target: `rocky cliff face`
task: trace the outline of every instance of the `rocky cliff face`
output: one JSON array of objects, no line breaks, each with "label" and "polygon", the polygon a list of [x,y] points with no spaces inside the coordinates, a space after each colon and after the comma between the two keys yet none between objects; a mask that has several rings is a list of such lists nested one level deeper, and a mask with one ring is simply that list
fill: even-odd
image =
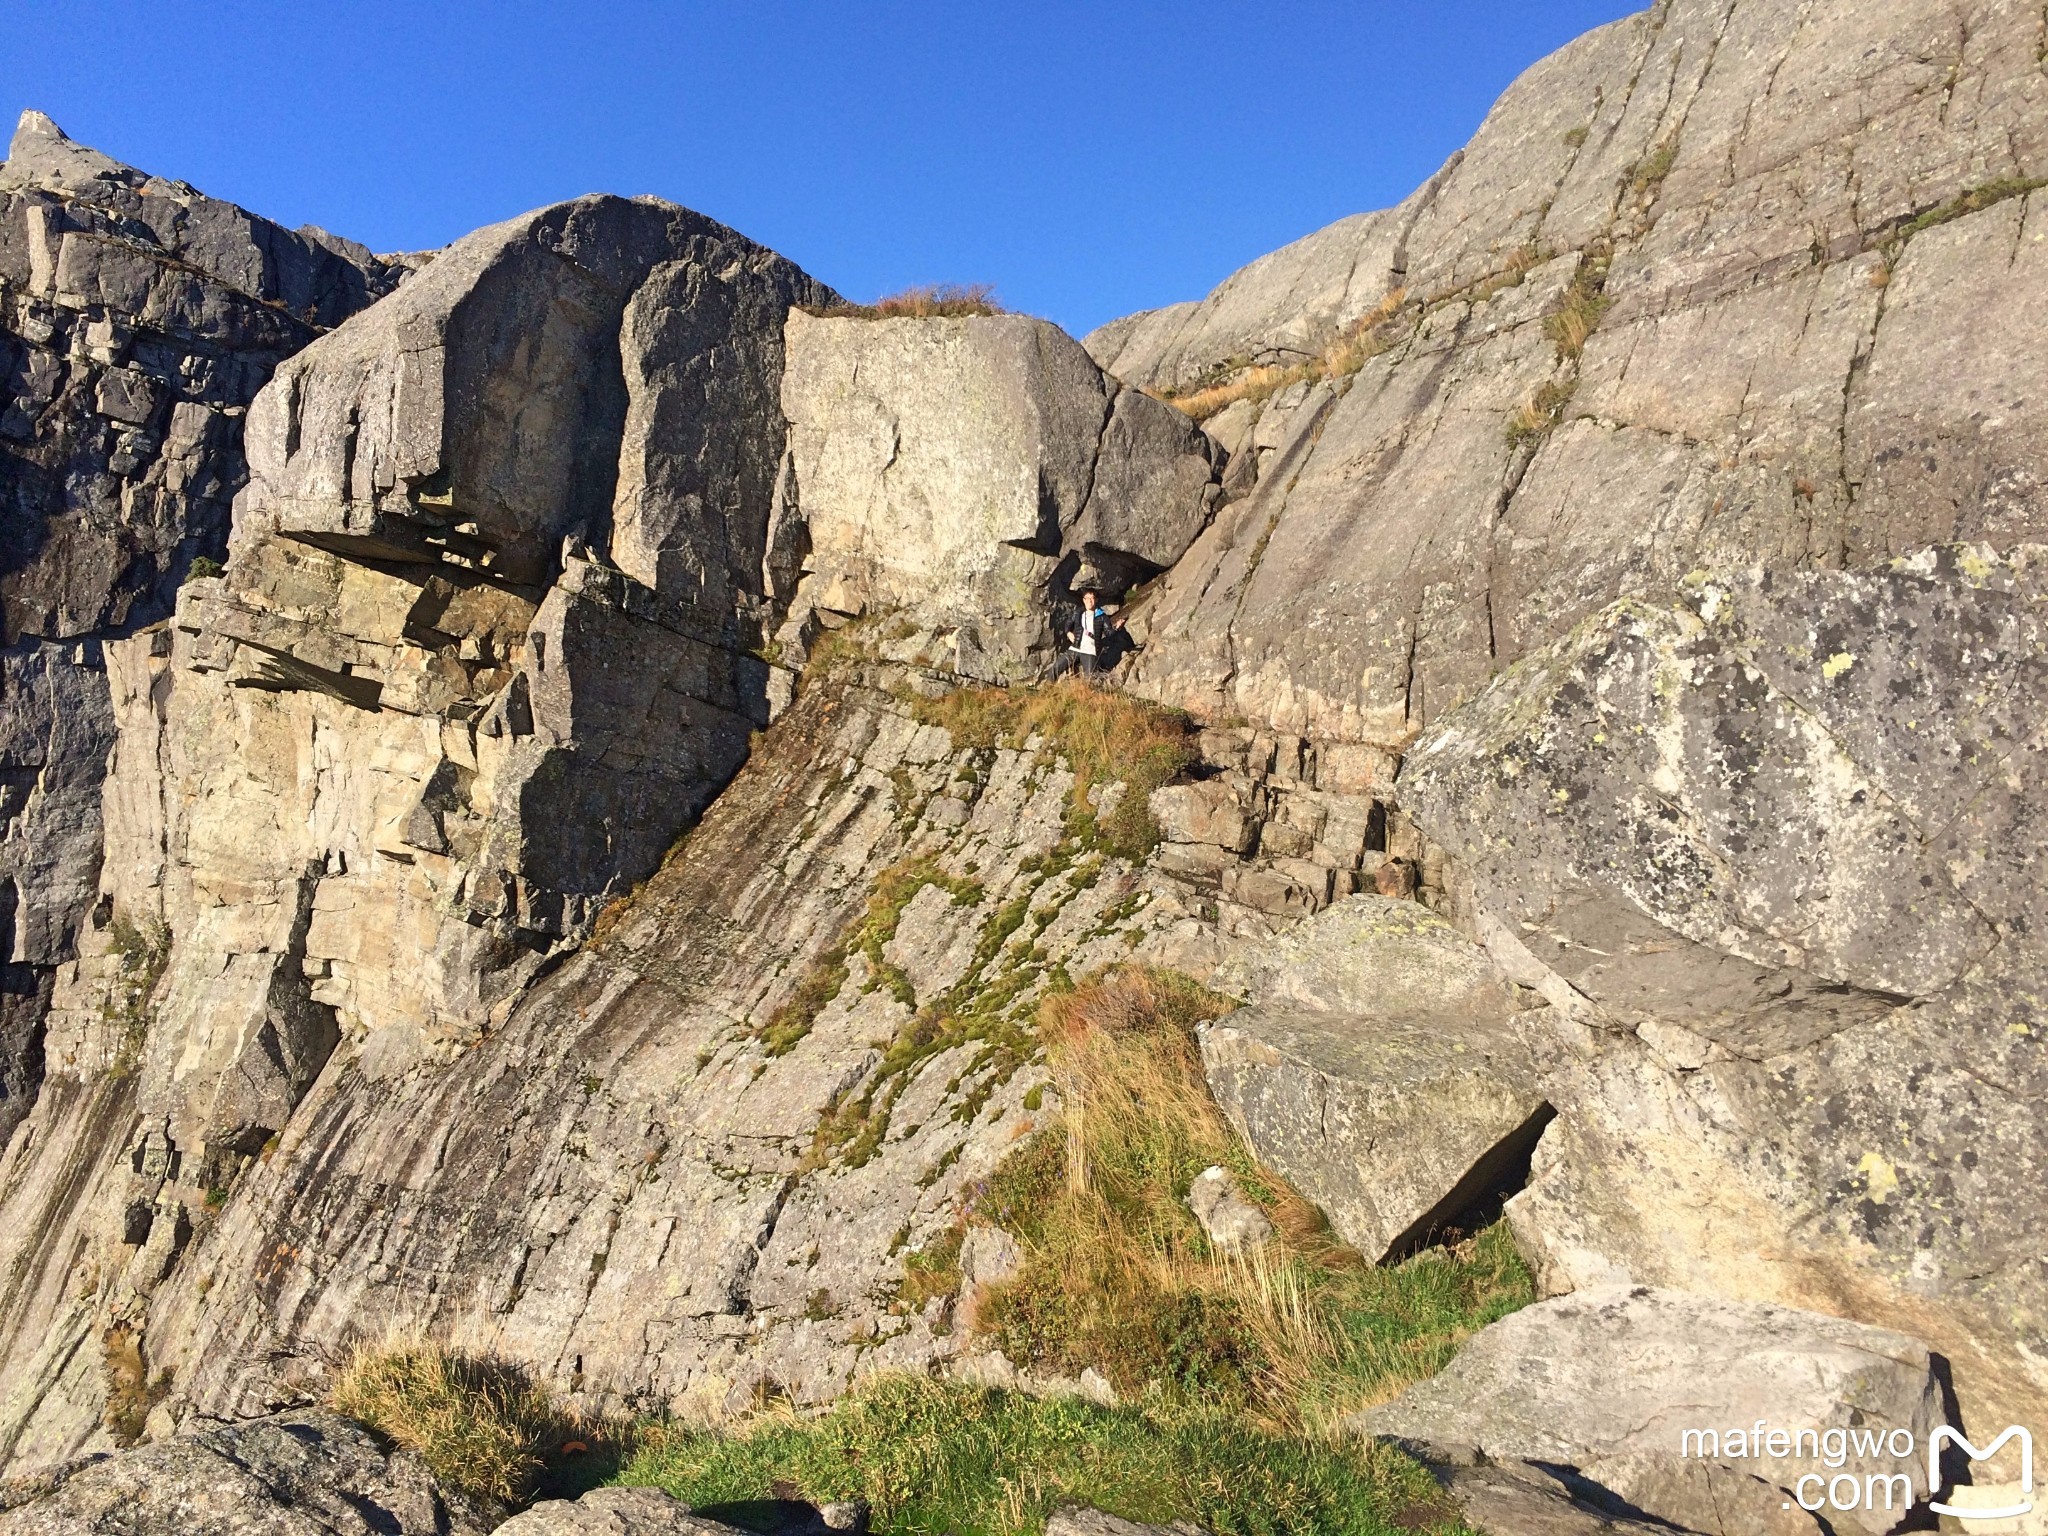
[{"label": "rocky cliff face", "polygon": [[249,404],[281,360],[394,286],[405,269],[317,230],[289,231],[182,185],[145,175],[70,141],[44,115],[24,113],[0,173],[0,450],[0,1137],[26,1114],[42,1075],[43,1017],[56,967],[73,953],[76,930],[95,893],[100,851],[100,788],[115,729],[101,649],[106,641],[164,616],[194,561],[225,554],[230,501],[246,477],[241,428]]},{"label": "rocky cliff face", "polygon": [[1346,220],[1249,266],[1200,303],[1113,323],[1088,343],[1118,377],[1184,396],[1253,364],[1275,365],[1250,394],[1209,420],[1258,483],[1163,585],[1139,684],[1158,697],[1318,736],[1396,746],[1477,692],[1493,672],[1619,594],[1660,589],[1703,565],[1863,566],[1941,539],[2039,539],[2048,523],[2028,317],[2044,280],[2040,178],[2048,175],[2048,80],[2039,69],[2040,17],[2008,3],[1784,6],[1749,0],[1674,0],[1595,32],[1533,68],[1506,93],[1467,148],[1399,208]]},{"label": "rocky cliff face", "polygon": [[[100,1355],[118,1333],[191,1404],[289,1401],[370,1318],[418,1318],[547,1364],[558,1385],[604,1403],[772,1380],[807,1398],[836,1391],[868,1352],[913,1364],[946,1356],[943,1313],[889,1313],[901,1255],[947,1228],[959,1188],[1015,1136],[1030,1081],[1022,1019],[1061,960],[1121,952],[1174,911],[1068,832],[1065,778],[1040,749],[965,754],[880,694],[811,698],[774,737],[767,786],[726,790],[721,815],[631,908],[644,915],[671,885],[675,918],[615,971],[581,943],[718,794],[793,692],[792,674],[760,658],[779,628],[803,651],[829,622],[875,615],[901,690],[994,655],[1006,671],[1043,665],[1044,611],[1063,556],[1171,563],[1199,529],[1215,493],[1208,440],[1169,407],[1108,384],[1080,347],[1040,321],[813,321],[836,297],[776,256],[672,204],[590,197],[461,240],[394,295],[284,364],[252,410],[227,572],[187,580],[172,618],[108,649],[119,723],[99,902],[56,986],[47,1092],[0,1166],[0,1225],[19,1237],[0,1310],[11,1365],[0,1434],[27,1461],[125,1432]],[[903,461],[861,459],[826,378],[879,338],[917,358],[965,345],[993,397],[981,417],[936,415],[916,365],[869,359],[866,388],[905,416]],[[875,505],[947,506],[930,466],[979,462],[992,527],[956,536],[950,565],[930,559],[943,530],[889,524]],[[317,1241],[300,1276],[279,1267],[278,1231],[341,1220],[366,1246],[340,1271]],[[492,1181],[538,1224],[474,1226],[473,1196]],[[849,937],[879,888],[909,901],[881,936]],[[430,1134],[447,1185],[429,1191],[403,1127]],[[999,977],[1005,1007],[962,1021],[963,999]],[[686,975],[650,994],[629,979],[687,956]],[[606,1112],[582,1130],[553,1124],[558,1100]],[[946,579],[888,586],[878,575],[923,562]],[[273,1177],[252,1225],[221,1212]],[[1008,611],[962,600],[1009,582]],[[500,1087],[512,1093],[499,1120],[473,1111]],[[990,640],[959,639],[970,612]]]},{"label": "rocky cliff face", "polygon": [[[1459,1443],[1570,1464],[1636,1512],[1730,1535],[1783,1491],[1754,1469],[1650,1460],[1619,1411],[1560,1425],[1513,1341],[1563,1356],[1625,1323],[1678,1381],[1699,1331],[1739,1320],[1816,1382],[1815,1414],[1847,1423],[1871,1360],[1892,1361],[1886,1422],[1926,1427],[1946,1355],[1970,1427],[2039,1416],[2048,1301],[2028,1202],[2040,1176],[2040,500],[2032,354],[2047,115],[2038,18],[2001,5],[1783,8],[1673,0],[1539,64],[1446,169],[1402,208],[1349,220],[1252,266],[1207,298],[1072,341],[1023,317],[867,321],[774,254],[670,204],[589,197],[481,231],[283,365],[253,404],[228,568],[184,582],[172,616],[106,648],[118,742],[103,800],[107,855],[75,959],[55,969],[47,1087],[0,1160],[0,1455],[33,1464],[202,1413],[260,1414],[315,1394],[342,1349],[395,1322],[514,1356],[582,1405],[832,1394],[869,1368],[970,1369],[939,1273],[977,1179],[1060,1106],[1025,1026],[1048,985],[1130,953],[1197,971],[1250,1004],[1201,1033],[1210,1086],[1249,1144],[1373,1258],[1394,1258],[1499,1198],[1552,1302],[1362,1433],[1418,1435],[1451,1414]],[[1137,690],[1191,710],[1192,771],[1146,801],[1161,842],[1106,835],[1132,788],[1063,759],[1056,740],[948,731],[953,689],[1032,677],[1046,656],[1045,602],[1089,572],[1139,589]]]}]

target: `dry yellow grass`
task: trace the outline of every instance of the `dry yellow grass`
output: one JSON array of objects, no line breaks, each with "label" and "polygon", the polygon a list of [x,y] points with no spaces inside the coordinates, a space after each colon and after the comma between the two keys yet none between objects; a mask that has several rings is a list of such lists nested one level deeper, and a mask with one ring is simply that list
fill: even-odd
[{"label": "dry yellow grass", "polygon": [[999,315],[1007,312],[996,298],[993,284],[959,285],[914,285],[895,294],[884,296],[871,305],[844,303],[809,311],[821,317],[872,319],[899,318],[949,318]]},{"label": "dry yellow grass", "polygon": [[[1290,1432],[1324,1433],[1345,1413],[1436,1371],[1471,1330],[1530,1298],[1529,1282],[1503,1232],[1497,1229],[1390,1269],[1376,1269],[1335,1239],[1312,1204],[1252,1161],[1209,1094],[1193,1030],[1196,1022],[1229,1010],[1231,1002],[1174,973],[1132,966],[1048,999],[1040,1013],[1039,1034],[1062,1104],[1063,1128],[1047,1131],[998,1170],[975,1210],[1020,1235],[1028,1258],[1023,1275],[988,1296],[975,1325],[1014,1359],[1071,1371],[1093,1364],[1123,1392],[1156,1387],[1240,1405]],[[1248,1255],[1211,1247],[1185,1205],[1192,1177],[1210,1165],[1223,1165],[1275,1223],[1277,1239]]]},{"label": "dry yellow grass", "polygon": [[531,1497],[547,1459],[573,1440],[589,1441],[593,1434],[562,1413],[546,1391],[511,1364],[465,1356],[416,1332],[399,1332],[355,1349],[335,1381],[329,1400],[335,1411],[365,1423],[398,1444],[418,1453],[443,1484],[501,1505],[518,1506]]},{"label": "dry yellow grass", "polygon": [[1156,396],[1198,421],[1206,420],[1240,400],[1260,402],[1297,383],[1343,377],[1356,373],[1366,361],[1388,350],[1396,339],[1387,333],[1406,302],[1407,290],[1400,287],[1387,294],[1375,309],[1346,326],[1318,355],[1290,365],[1267,365],[1245,368],[1227,380],[1183,394],[1162,390]]}]

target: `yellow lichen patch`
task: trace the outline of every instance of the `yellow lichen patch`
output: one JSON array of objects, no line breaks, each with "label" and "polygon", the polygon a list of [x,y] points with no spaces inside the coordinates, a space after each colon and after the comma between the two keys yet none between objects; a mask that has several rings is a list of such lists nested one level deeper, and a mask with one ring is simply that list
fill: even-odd
[{"label": "yellow lichen patch", "polygon": [[1874,1203],[1883,1205],[1898,1188],[1900,1183],[1895,1166],[1879,1152],[1867,1150],[1859,1161],[1856,1172],[1864,1178],[1866,1196]]},{"label": "yellow lichen patch", "polygon": [[1847,671],[1854,665],[1856,658],[1852,652],[1837,652],[1830,656],[1822,665],[1822,672],[1825,679],[1832,681]]}]

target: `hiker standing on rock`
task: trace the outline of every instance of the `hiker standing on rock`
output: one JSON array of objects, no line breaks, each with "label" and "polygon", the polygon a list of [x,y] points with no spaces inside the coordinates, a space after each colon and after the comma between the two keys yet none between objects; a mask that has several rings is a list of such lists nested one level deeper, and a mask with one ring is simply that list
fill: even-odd
[{"label": "hiker standing on rock", "polygon": [[1093,588],[1082,591],[1079,614],[1062,632],[1068,646],[1054,672],[1057,678],[1077,669],[1091,682],[1098,676],[1103,642],[1109,627],[1109,613],[1099,605],[1098,594]]}]

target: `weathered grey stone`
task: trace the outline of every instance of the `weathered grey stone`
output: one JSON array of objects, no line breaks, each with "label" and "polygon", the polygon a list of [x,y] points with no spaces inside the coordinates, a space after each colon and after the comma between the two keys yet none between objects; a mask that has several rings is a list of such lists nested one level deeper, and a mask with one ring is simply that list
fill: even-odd
[{"label": "weathered grey stone", "polygon": [[1260,1247],[1272,1238],[1274,1228],[1262,1209],[1245,1197],[1227,1170],[1217,1165],[1206,1169],[1193,1180],[1187,1203],[1211,1243],[1220,1249],[1245,1250]]},{"label": "weathered grey stone", "polygon": [[809,624],[898,611],[942,631],[956,670],[1001,679],[1035,677],[1051,659],[1050,605],[1077,580],[1094,579],[1122,590],[1176,560],[1208,519],[1216,454],[1204,434],[1171,408],[1105,377],[1079,345],[1046,322],[1019,316],[873,320],[815,317],[797,310],[789,319],[782,404],[791,421],[790,452],[769,551],[791,603],[793,638]]},{"label": "weathered grey stone", "polygon": [[1376,1261],[1397,1258],[1474,1206],[1533,1145],[1549,1112],[1520,1029],[1513,992],[1480,947],[1415,903],[1358,895],[1226,964],[1212,981],[1250,995],[1253,1005],[1200,1028],[1201,1050],[1212,1093],[1257,1156],[1321,1207],[1339,1235]]},{"label": "weathered grey stone", "polygon": [[45,1006],[97,886],[101,827],[99,796],[114,732],[102,642],[164,616],[193,560],[224,553],[230,499],[245,477],[240,431],[242,413],[279,360],[397,283],[401,269],[315,231],[294,233],[181,185],[157,180],[71,141],[42,113],[24,112],[0,175],[0,912],[0,1140],[12,1133],[41,1082]]},{"label": "weathered grey stone", "polygon": [[[301,1411],[240,1423],[204,1422],[160,1443],[73,1463],[40,1476],[0,1485],[0,1532],[13,1536],[299,1536],[478,1536],[492,1527],[484,1512],[440,1488],[417,1456],[383,1447],[364,1427],[330,1413]],[[673,1528],[645,1523],[591,1528],[627,1535]]]},{"label": "weathered grey stone", "polygon": [[1023,1268],[1023,1254],[1014,1236],[997,1227],[972,1225],[962,1241],[959,1264],[964,1281],[970,1287],[1002,1284],[1016,1278]]},{"label": "weathered grey stone", "polygon": [[1068,1504],[1060,1507],[1046,1518],[1046,1536],[1197,1536],[1199,1528],[1188,1522],[1176,1522],[1166,1525],[1151,1525],[1130,1521],[1090,1507]]},{"label": "weathered grey stone", "polygon": [[2041,781],[2040,701],[2048,696],[2041,551],[1934,550],[1881,572],[1699,575],[1678,607],[1620,604],[1514,670],[1420,745],[1402,773],[1402,798],[1461,867],[1476,924],[1501,964],[1567,1016],[1544,1088],[1561,1113],[1509,1213],[1548,1290],[1626,1278],[1824,1309],[1913,1332],[1949,1355],[1971,1421],[2026,1419],[2044,1398],[2033,1349],[2047,1315],[2028,1215],[2039,1178],[2039,998],[2041,887],[2032,869]]},{"label": "weathered grey stone", "polygon": [[608,1487],[591,1490],[574,1500],[543,1500],[495,1528],[509,1536],[737,1536],[735,1527],[694,1515],[690,1508],[658,1489],[638,1487]]},{"label": "weathered grey stone", "polygon": [[[964,751],[894,700],[903,674],[883,668],[871,689],[845,676],[814,679],[676,855],[606,932],[521,995],[482,1036],[438,1043],[406,1017],[342,1035],[270,1148],[225,1158],[158,1107],[211,1078],[231,1033],[180,1008],[175,957],[134,1077],[99,1110],[86,1085],[105,1085],[109,1023],[70,1012],[60,1044],[79,1064],[54,1080],[70,1126],[97,1112],[101,1129],[42,1149],[33,1179],[21,1139],[0,1172],[0,1228],[96,1254],[121,1280],[103,1301],[60,1266],[38,1268],[0,1416],[16,1464],[47,1462],[99,1441],[99,1332],[112,1312],[134,1319],[181,1405],[244,1414],[316,1390],[351,1342],[403,1319],[520,1360],[579,1406],[742,1400],[767,1383],[811,1403],[841,1392],[857,1370],[942,1366],[963,1342],[944,1299],[920,1314],[897,1308],[904,1259],[950,1232],[964,1195],[1060,1105],[1041,1068],[974,1036],[904,1058],[885,1049],[912,1036],[921,1006],[1008,988],[1003,1031],[1023,1030],[1057,969],[1078,974],[1130,955],[1185,916],[1161,878],[1083,853],[1065,823],[1071,776],[1028,748]],[[848,956],[845,981],[795,1038],[772,1045],[763,1032],[868,909],[877,879],[929,859],[969,898],[909,892],[902,915],[936,902],[922,943],[917,970],[878,976],[865,952]],[[227,909],[188,931],[217,952],[259,915]],[[1006,943],[990,937],[1018,899],[1050,919]],[[116,846],[151,846],[127,821],[161,812],[120,797]],[[968,821],[926,814],[941,799],[972,799]],[[268,967],[249,988],[281,986],[288,969],[267,949]],[[281,832],[233,841],[252,860]],[[244,743],[244,762],[261,769],[266,750]],[[394,961],[386,987],[416,985]],[[54,1202],[66,1177],[86,1193]]]},{"label": "weathered grey stone", "polygon": [[[1578,1499],[1558,1475],[1542,1467],[1519,1461],[1472,1466],[1433,1464],[1430,1469],[1468,1525],[1478,1531],[1511,1533],[1515,1536],[1655,1536],[1675,1529],[1669,1522],[1639,1520],[1605,1510]],[[1759,1528],[1758,1536],[1808,1536],[1817,1529],[1809,1518],[1804,1528],[1768,1523]]]},{"label": "weathered grey stone", "polygon": [[[1909,1479],[1892,1511],[1829,1511],[1836,1528],[1886,1531],[1926,1495],[1926,1436],[1943,1420],[1940,1386],[1925,1345],[1906,1336],[1812,1313],[1641,1287],[1599,1287],[1523,1309],[1479,1332],[1440,1375],[1351,1420],[1356,1431],[1393,1440],[1440,1462],[1529,1461],[1570,1469],[1638,1511],[1713,1536],[1779,1529],[1792,1485],[1805,1472],[1900,1475]],[[1846,1466],[1828,1466],[1817,1436],[1854,1428],[1870,1438],[1863,1452],[1845,1450]],[[1790,1433],[1810,1429],[1816,1438],[1794,1454]],[[1752,1447],[1759,1426],[1785,1434]],[[1687,1431],[1711,1432],[1710,1442],[1683,1439]],[[1896,1455],[1892,1447],[1910,1438],[1914,1450]]]}]

